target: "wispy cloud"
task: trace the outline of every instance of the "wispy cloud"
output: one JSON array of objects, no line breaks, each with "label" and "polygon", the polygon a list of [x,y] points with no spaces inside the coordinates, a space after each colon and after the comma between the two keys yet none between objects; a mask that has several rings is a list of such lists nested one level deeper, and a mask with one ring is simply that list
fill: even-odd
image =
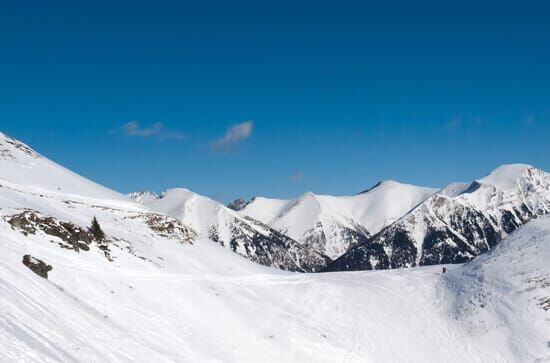
[{"label": "wispy cloud", "polygon": [[123,127],[123,131],[126,136],[147,137],[153,136],[159,134],[162,130],[163,126],[162,123],[158,122],[154,124],[150,127],[141,127],[137,121],[132,121],[127,123]]},{"label": "wispy cloud", "polygon": [[136,121],[131,121],[123,125],[122,130],[123,134],[129,137],[143,137],[141,138],[155,137],[161,140],[182,140],[186,137],[182,133],[166,130],[164,126],[161,122],[154,123],[154,124],[148,127],[143,127]]},{"label": "wispy cloud", "polygon": [[232,145],[241,141],[245,140],[251,136],[253,128],[253,120],[249,120],[244,122],[239,123],[232,126],[227,130],[223,137],[217,139],[211,142],[211,146],[216,149],[226,148]]},{"label": "wispy cloud", "polygon": [[293,182],[299,182],[304,179],[304,174],[300,172],[296,172],[291,175],[290,176],[290,180]]}]

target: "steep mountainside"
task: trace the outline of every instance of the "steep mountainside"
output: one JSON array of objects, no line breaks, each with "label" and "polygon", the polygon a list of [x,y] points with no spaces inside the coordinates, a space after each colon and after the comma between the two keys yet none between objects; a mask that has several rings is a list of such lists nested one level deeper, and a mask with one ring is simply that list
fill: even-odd
[{"label": "steep mountainside", "polygon": [[[460,323],[459,334],[468,334],[478,347],[484,350],[480,355],[483,361],[545,362],[550,360],[550,352],[548,341],[550,334],[550,242],[550,216],[544,216],[521,227],[506,238],[490,251],[478,257],[471,262],[450,271],[439,280],[438,287],[442,301],[446,302],[444,314]],[[499,352],[500,357],[491,359],[490,356],[495,354],[495,350]]]},{"label": "steep mountainside", "polygon": [[[38,154],[26,145],[4,135],[0,135],[0,146],[2,153],[0,159],[0,220],[16,234],[25,237],[22,241],[46,239],[44,248],[62,249],[95,256],[99,254],[111,262],[117,263],[118,259],[131,259],[138,263],[144,261],[159,266],[163,265],[163,257],[147,257],[155,254],[156,245],[152,241],[175,241],[179,243],[192,243],[198,235],[193,229],[174,218],[154,212],[140,204],[134,202],[122,195],[81,177]],[[91,222],[95,216],[99,222],[104,236],[96,236],[89,229]]]},{"label": "steep mountainside", "polygon": [[7,183],[11,183],[33,187],[37,191],[59,192],[65,194],[75,194],[80,196],[95,197],[117,200],[122,200],[126,199],[123,195],[108,189],[80,176],[49,160],[30,148],[30,147],[19,141],[0,133],[0,180]]},{"label": "steep mountainside", "polygon": [[550,175],[529,165],[514,164],[500,167],[486,177],[466,185],[454,184],[430,197],[394,224],[390,225],[361,245],[354,248],[330,265],[328,270],[346,270],[383,269],[447,263],[459,263],[467,261],[492,248],[507,235],[530,220],[550,212]]},{"label": "steep mountainside", "polygon": [[[151,198],[144,201],[145,205],[158,212],[177,218],[197,231],[199,235],[212,240],[253,261],[267,266],[271,266],[290,271],[314,272],[323,269],[331,260],[313,250],[306,248],[287,236],[254,219],[243,216],[219,203],[209,198],[201,196],[186,189],[170,189],[157,198]],[[143,201],[143,194],[133,195]]]},{"label": "steep mountainside", "polygon": [[362,193],[351,196],[340,196],[318,195],[311,193],[306,193],[293,200],[282,200],[257,197],[250,201],[245,207],[241,209],[240,213],[258,220],[287,235],[311,249],[319,251],[334,259],[345,253],[349,248],[366,242],[368,238],[396,220],[437,191],[435,189],[419,187],[390,181],[385,181]]}]

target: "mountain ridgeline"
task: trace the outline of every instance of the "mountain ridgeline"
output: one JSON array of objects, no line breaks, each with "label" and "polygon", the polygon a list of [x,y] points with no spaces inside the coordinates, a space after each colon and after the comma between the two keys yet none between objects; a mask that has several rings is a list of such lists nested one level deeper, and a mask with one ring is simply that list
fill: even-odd
[{"label": "mountain ridgeline", "polygon": [[327,267],[328,271],[384,269],[440,264],[461,263],[471,260],[478,255],[491,249],[505,237],[527,222],[550,212],[550,178],[547,173],[526,165],[506,165],[496,170],[487,177],[464,186],[462,190],[455,185],[446,188],[431,196],[396,222],[385,228],[362,244],[354,247]]},{"label": "mountain ridgeline", "polygon": [[[359,194],[344,196],[319,195],[309,192],[289,200],[256,197],[248,201],[238,200],[228,206],[182,188],[169,190],[163,193],[139,192],[124,196],[86,179],[45,158],[21,142],[0,134],[0,155],[2,188],[5,192],[38,195],[68,196],[63,203],[71,208],[80,205],[79,198],[108,200],[125,206],[128,210],[124,218],[143,228],[165,238],[192,242],[196,237],[216,243],[249,260],[267,266],[289,271],[306,272],[391,269],[417,266],[466,262],[491,249],[508,235],[527,222],[550,212],[550,174],[529,165],[515,164],[501,166],[485,177],[468,183],[455,183],[439,190],[389,181],[383,181]],[[13,215],[24,213],[40,216],[39,212],[48,209],[40,203],[33,205],[19,201],[14,203]],[[81,227],[89,223],[94,214],[77,215],[66,212],[56,224],[72,222]],[[122,237],[111,238],[112,245],[127,243]],[[19,185],[25,185],[28,192],[19,192]],[[51,218],[48,213],[39,218]],[[115,226],[119,219],[114,218],[112,222]]]},{"label": "mountain ridgeline", "polygon": [[[256,262],[289,270],[306,272],[391,269],[440,264],[463,263],[493,248],[499,241],[530,220],[550,213],[550,174],[529,165],[512,164],[501,166],[485,177],[468,183],[454,183],[442,189],[425,188],[391,181],[383,181],[359,194],[347,196],[317,195],[309,192],[290,200],[255,197],[248,201],[239,199],[226,206],[186,190],[178,194],[173,190],[158,195],[149,193],[130,195],[158,212],[169,214],[193,226],[209,238]],[[208,211],[196,212],[201,201],[210,205]]]},{"label": "mountain ridgeline", "polygon": [[179,188],[169,190],[160,194],[148,192],[133,193],[129,195],[133,199],[156,211],[178,219],[198,232],[200,236],[208,239],[250,260],[263,265],[290,271],[307,272],[318,272],[325,268],[332,260],[317,251],[301,244],[284,234],[259,221],[243,215],[209,198],[197,194],[187,189]]}]

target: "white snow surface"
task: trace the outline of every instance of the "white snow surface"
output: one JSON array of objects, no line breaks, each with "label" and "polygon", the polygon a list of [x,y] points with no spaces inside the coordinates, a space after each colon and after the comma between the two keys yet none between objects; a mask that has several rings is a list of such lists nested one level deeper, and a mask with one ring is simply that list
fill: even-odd
[{"label": "white snow surface", "polygon": [[438,282],[440,297],[449,304],[443,312],[460,324],[460,334],[465,334],[469,337],[468,344],[474,342],[483,361],[550,362],[550,263],[550,216],[544,216],[525,225],[505,239],[490,252],[480,256],[468,264],[453,269]]},{"label": "white snow surface", "polygon": [[258,231],[263,234],[268,233],[267,229],[247,221],[238,213],[228,208],[222,204],[214,200],[196,193],[184,188],[174,188],[163,192],[161,197],[157,199],[152,199],[144,202],[145,205],[155,211],[160,212],[178,219],[182,221],[204,237],[208,237],[211,228],[216,227],[221,240],[224,240],[231,237],[230,230],[233,225],[233,221],[237,219],[251,228]]},{"label": "white snow surface", "polygon": [[479,188],[471,192],[466,191],[455,198],[459,202],[470,204],[483,211],[489,212],[494,209],[509,206],[518,206],[524,203],[534,210],[538,208],[544,208],[538,204],[550,201],[550,175],[544,171],[525,164],[511,164],[499,167],[487,176],[477,181]]},{"label": "white snow surface", "polygon": [[[466,265],[448,266],[450,273],[441,275],[441,266],[389,271],[312,274],[293,274],[257,265],[204,238],[186,241],[161,236],[146,225],[144,218],[151,216],[162,217],[145,207],[71,173],[51,162],[41,160],[31,171],[17,167],[17,159],[13,159],[10,167],[0,169],[0,342],[0,362],[409,362],[549,362],[550,312],[543,309],[550,296],[550,218],[544,217],[521,228],[490,253]],[[90,251],[77,252],[58,247],[58,238],[39,232],[26,236],[6,222],[9,216],[28,209],[86,228],[94,215],[111,241],[112,262],[92,243]],[[27,253],[54,267],[47,280],[39,277],[21,263]],[[74,184],[57,186],[64,177],[73,178]],[[32,161],[25,157],[23,163]]]},{"label": "white snow surface", "polygon": [[17,184],[34,187],[37,191],[42,190],[59,192],[65,194],[73,194],[82,196],[97,197],[108,199],[122,200],[127,198],[121,194],[113,191],[87,179],[57,164],[42,156],[24,144],[0,132],[0,180]]},{"label": "white snow surface", "polygon": [[507,164],[499,167],[493,171],[485,177],[478,180],[480,183],[493,185],[499,189],[504,190],[508,190],[517,187],[517,182],[526,172],[528,170],[533,168],[533,166],[525,164]]},{"label": "white snow surface", "polygon": [[345,251],[348,246],[342,246],[341,235],[333,232],[335,225],[357,230],[357,226],[363,227],[371,236],[386,226],[392,223],[437,191],[436,189],[422,187],[391,181],[384,181],[367,191],[356,195],[346,196],[319,195],[309,192],[291,200],[273,199],[257,197],[243,209],[240,213],[258,220],[300,242],[307,238],[309,232],[320,223],[327,239],[326,254],[332,258],[338,257]]},{"label": "white snow surface", "polygon": [[243,209],[242,213],[270,225],[289,230],[289,235],[294,238],[299,238],[307,227],[313,225],[312,221],[316,221],[323,215],[328,215],[345,224],[351,220],[363,226],[372,233],[378,232],[381,228],[391,223],[437,191],[437,189],[421,187],[392,181],[385,181],[370,190],[357,195],[345,196],[317,195],[310,192],[304,194],[295,199],[289,200],[273,199],[258,197]]},{"label": "white snow surface", "polygon": [[174,217],[180,219],[195,229],[200,235],[207,235],[210,227],[218,223],[221,214],[222,219],[226,213],[232,217],[238,215],[218,202],[206,197],[202,196],[184,188],[170,189],[163,193],[163,197],[146,201],[143,203],[152,209]]}]

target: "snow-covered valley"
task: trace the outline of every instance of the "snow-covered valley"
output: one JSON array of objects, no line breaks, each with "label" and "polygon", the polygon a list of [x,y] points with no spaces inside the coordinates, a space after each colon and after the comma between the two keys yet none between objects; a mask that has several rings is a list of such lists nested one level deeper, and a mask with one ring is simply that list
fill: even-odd
[{"label": "snow-covered valley", "polygon": [[[78,176],[43,157],[19,143],[0,134],[0,336],[0,361],[38,362],[454,362],[550,362],[550,216],[539,216],[508,234],[488,252],[465,264],[445,265],[449,272],[443,274],[441,265],[381,271],[294,273],[258,264],[207,238],[202,228],[214,224],[186,218],[176,206],[168,205],[163,213]],[[21,262],[27,254],[52,267],[47,279],[41,278]],[[211,220],[231,223],[241,215],[215,207],[221,214],[212,216],[209,209],[200,209]],[[85,233],[96,216],[107,238],[103,241]],[[191,195],[187,211],[198,201],[207,206],[212,203]],[[274,233],[265,226],[245,220],[268,236]],[[300,262],[293,253],[284,256],[284,261]]]}]

